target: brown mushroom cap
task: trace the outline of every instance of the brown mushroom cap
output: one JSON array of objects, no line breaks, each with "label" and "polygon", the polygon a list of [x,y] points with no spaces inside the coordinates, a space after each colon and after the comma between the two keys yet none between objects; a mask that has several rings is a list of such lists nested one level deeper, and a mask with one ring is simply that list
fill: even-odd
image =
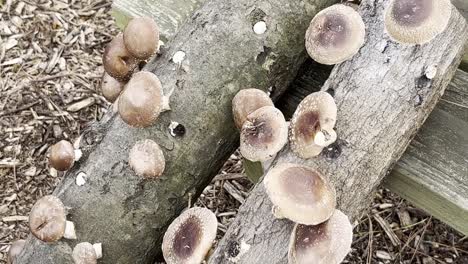
[{"label": "brown mushroom cap", "polygon": [[323,223],[316,225],[308,225],[296,224],[290,238],[288,257],[288,264],[307,264],[311,263],[318,264],[338,264],[342,262],[350,250],[353,236],[353,229],[348,217],[339,210],[335,210],[330,219]]},{"label": "brown mushroom cap", "polygon": [[137,127],[146,127],[151,125],[155,122],[162,110],[163,96],[162,86],[157,76],[149,72],[143,71],[135,74],[125,87],[119,98],[119,114],[123,121],[132,126]]},{"label": "brown mushroom cap", "polygon": [[114,78],[119,80],[126,81],[130,76],[138,64],[138,62],[129,52],[126,48],[124,44],[123,35],[119,34],[106,46],[103,57],[103,62],[104,68],[107,73]]},{"label": "brown mushroom cap", "polygon": [[267,94],[261,90],[257,89],[249,88],[251,89],[245,89],[238,92],[232,101],[232,108],[234,120],[237,128],[241,130],[243,123],[247,120],[247,116],[256,110],[262,107],[267,106],[274,106],[273,102]]},{"label": "brown mushroom cap", "polygon": [[22,251],[26,242],[26,240],[17,240],[12,243],[8,251],[8,256],[7,263],[10,264],[14,264],[16,260],[16,258]]},{"label": "brown mushroom cap", "polygon": [[75,264],[97,264],[97,259],[98,259],[94,248],[93,245],[87,242],[83,242],[78,244],[77,244],[73,250],[72,256]]},{"label": "brown mushroom cap", "polygon": [[271,158],[282,149],[287,142],[288,138],[288,127],[284,117],[281,111],[272,106],[266,106],[258,109],[247,116],[247,120],[244,123],[240,135],[240,151],[243,157],[252,161],[265,161]]},{"label": "brown mushroom cap", "polygon": [[264,183],[267,193],[275,208],[275,213],[294,222],[309,225],[315,225],[326,221],[332,214],[336,205],[336,197],[334,187],[317,171],[309,167],[301,165],[289,163],[283,163],[272,168],[266,175],[264,179]]},{"label": "brown mushroom cap", "polygon": [[359,13],[351,7],[341,4],[336,4],[321,11],[314,17],[310,24],[305,36],[305,43],[306,49],[311,58],[320,63],[330,65],[340,63],[349,59],[355,55],[363,45],[365,40],[365,25]]},{"label": "brown mushroom cap", "polygon": [[65,232],[66,220],[66,211],[64,206],[62,202],[57,197],[50,195],[43,197],[37,201],[31,210],[29,217],[29,224],[31,233],[37,238],[42,241],[47,242],[53,242],[57,241],[62,238]]},{"label": "brown mushroom cap", "polygon": [[105,72],[104,73],[101,82],[101,88],[103,96],[110,102],[114,102],[120,94],[122,91],[124,87],[124,83],[120,81],[117,80]]},{"label": "brown mushroom cap", "polygon": [[159,29],[157,25],[151,18],[145,17],[141,17],[132,19],[125,28],[123,36],[125,45],[128,51],[135,57],[141,60],[145,60],[151,57],[156,51],[158,47],[159,43]]},{"label": "brown mushroom cap", "polygon": [[337,107],[332,96],[326,92],[320,91],[309,95],[299,104],[291,120],[289,132],[289,138],[292,151],[302,158],[307,159],[319,155],[323,148],[333,143],[336,139],[336,134],[333,129],[336,123],[337,113]]},{"label": "brown mushroom cap", "polygon": [[54,168],[59,171],[65,171],[69,169],[73,166],[75,159],[75,150],[72,144],[66,140],[62,140],[52,146],[50,150],[49,159],[49,164]]},{"label": "brown mushroom cap", "polygon": [[385,27],[391,38],[400,43],[413,44],[422,44],[431,40],[446,29],[450,18],[451,17],[452,7],[450,0],[392,0],[387,7],[385,17]]},{"label": "brown mushroom cap", "polygon": [[164,258],[167,264],[189,264],[201,263],[210,249],[215,238],[216,238],[217,226],[217,220],[215,215],[209,210],[205,208],[195,207],[185,211],[170,224],[164,236],[162,246],[162,250]]},{"label": "brown mushroom cap", "polygon": [[129,163],[137,175],[141,176],[145,178],[155,178],[160,176],[163,172],[165,168],[165,160],[164,155],[161,149],[157,143],[150,139],[146,139],[137,142],[132,148],[129,155]]}]

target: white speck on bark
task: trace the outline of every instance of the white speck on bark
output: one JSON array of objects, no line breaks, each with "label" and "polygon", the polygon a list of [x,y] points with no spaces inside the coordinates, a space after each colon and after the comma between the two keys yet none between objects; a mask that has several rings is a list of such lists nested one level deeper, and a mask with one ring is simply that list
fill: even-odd
[{"label": "white speck on bark", "polygon": [[178,51],[173,55],[172,60],[173,62],[180,65],[185,58],[186,55],[185,52],[181,51]]},{"label": "white speck on bark", "polygon": [[86,183],[87,175],[83,172],[79,172],[77,176],[76,177],[76,183],[78,186],[82,186]]},{"label": "white speck on bark", "polygon": [[235,257],[233,257],[229,258],[230,261],[234,263],[237,263],[241,258],[244,255],[248,252],[251,246],[252,245],[250,245],[243,241],[241,241],[238,255]]},{"label": "white speck on bark", "polygon": [[267,28],[267,26],[265,22],[264,21],[260,21],[256,23],[253,27],[253,31],[258,35],[264,34],[266,32]]},{"label": "white speck on bark", "polygon": [[425,76],[430,80],[432,80],[436,75],[438,70],[436,65],[431,65],[427,67],[425,71]]}]

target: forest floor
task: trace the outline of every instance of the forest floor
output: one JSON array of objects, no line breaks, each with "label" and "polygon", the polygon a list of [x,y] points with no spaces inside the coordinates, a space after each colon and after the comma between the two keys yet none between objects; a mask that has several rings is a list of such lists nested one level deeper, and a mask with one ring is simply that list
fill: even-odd
[{"label": "forest floor", "polygon": [[[87,125],[100,119],[111,105],[100,95],[99,84],[103,70],[101,60],[104,47],[118,32],[110,13],[110,0],[101,1],[95,0],[24,0],[20,1],[0,0],[0,202],[0,263],[5,263],[8,246],[15,240],[28,237],[27,217],[30,209],[37,199],[51,192],[63,175],[48,167],[46,154],[49,146],[62,139],[73,141]],[[353,248],[345,263],[468,263],[468,239],[387,190],[381,189],[376,191],[371,205],[356,224]],[[240,206],[253,186],[242,173],[242,162],[238,155],[234,154],[220,173],[206,189],[197,203],[214,211],[220,223],[219,236],[223,235]]]}]

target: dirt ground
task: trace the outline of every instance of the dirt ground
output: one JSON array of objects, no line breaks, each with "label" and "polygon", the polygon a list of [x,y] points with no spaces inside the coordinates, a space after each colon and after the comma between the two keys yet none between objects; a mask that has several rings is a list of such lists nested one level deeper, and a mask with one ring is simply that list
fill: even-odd
[{"label": "dirt ground", "polygon": [[[118,31],[110,14],[111,1],[69,0],[26,0],[20,1],[0,0],[0,202],[0,263],[5,263],[6,253],[12,241],[28,236],[27,218],[30,208],[38,198],[50,193],[63,176],[48,167],[46,154],[49,146],[62,139],[74,140],[89,123],[99,120],[110,104],[99,94],[99,79],[103,72],[101,57],[104,47]],[[389,191],[381,189],[376,192],[372,204],[369,209],[356,224],[353,248],[345,263],[468,263],[468,239],[444,224],[421,211]],[[252,186],[242,173],[242,164],[237,154],[233,155],[220,173],[206,189],[197,203],[214,211],[220,223],[218,235],[222,236]]]}]

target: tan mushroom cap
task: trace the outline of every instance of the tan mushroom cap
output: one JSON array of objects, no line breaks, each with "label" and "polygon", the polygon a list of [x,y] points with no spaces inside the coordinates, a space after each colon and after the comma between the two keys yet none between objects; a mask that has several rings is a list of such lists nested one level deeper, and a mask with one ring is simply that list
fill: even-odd
[{"label": "tan mushroom cap", "polygon": [[287,142],[288,138],[288,127],[284,117],[281,111],[272,106],[264,106],[248,115],[246,120],[243,125],[240,134],[240,151],[243,157],[252,161],[265,161],[271,158],[282,149]]},{"label": "tan mushroom cap", "polygon": [[51,195],[47,195],[38,200],[35,204],[31,210],[29,217],[29,224],[31,233],[37,238],[42,241],[47,242],[54,242],[60,240],[64,236],[66,223],[66,211],[64,206],[62,202],[56,197]]},{"label": "tan mushroom cap", "polygon": [[126,27],[123,34],[124,42],[127,49],[133,56],[141,60],[145,60],[149,58],[154,54],[155,54],[159,44],[159,28],[155,22],[151,18],[145,17],[141,17],[139,18],[135,18],[130,21]]},{"label": "tan mushroom cap", "polygon": [[321,11],[313,18],[306,32],[305,39],[305,43],[306,49],[311,58],[320,63],[330,65],[340,63],[349,59],[355,55],[363,45],[365,40],[365,26],[362,18],[356,10],[349,6],[341,4],[336,4]]},{"label": "tan mushroom cap", "polygon": [[326,221],[332,214],[336,205],[336,196],[334,188],[319,172],[312,168],[303,165],[288,163],[283,163],[272,168],[266,175],[264,179],[264,186],[269,197],[274,206],[275,216],[279,218],[286,218],[297,223],[308,225],[315,225]]},{"label": "tan mushroom cap", "polygon": [[101,88],[103,96],[110,102],[114,102],[118,97],[122,91],[124,87],[124,83],[120,81],[119,81],[108,74],[108,73],[104,72],[104,73],[101,80]]},{"label": "tan mushroom cap", "polygon": [[87,242],[83,242],[78,244],[77,244],[73,250],[72,256],[75,264],[97,264],[97,260],[98,258],[94,248],[93,245]]},{"label": "tan mushroom cap", "polygon": [[69,169],[73,166],[75,159],[75,150],[72,144],[66,140],[62,140],[52,146],[50,150],[49,159],[49,164],[54,168],[59,171],[65,171]]},{"label": "tan mushroom cap", "polygon": [[108,74],[114,78],[119,80],[126,81],[131,75],[133,71],[136,67],[138,65],[138,61],[132,56],[126,48],[124,44],[123,35],[119,33],[106,47],[103,56],[103,65],[105,70]]},{"label": "tan mushroom cap", "polygon": [[167,264],[198,264],[202,262],[212,246],[212,244],[216,237],[217,227],[217,219],[213,212],[205,208],[195,207],[185,211],[171,223],[163,238],[162,249],[164,258]]},{"label": "tan mushroom cap", "polygon": [[289,139],[292,151],[302,158],[307,159],[319,155],[323,149],[325,147],[335,142],[337,137],[336,133],[333,129],[336,123],[337,113],[337,107],[332,96],[326,92],[320,91],[309,95],[299,104],[291,120],[289,132]]},{"label": "tan mushroom cap", "polygon": [[20,254],[22,251],[26,242],[26,240],[17,240],[12,243],[8,251],[8,256],[7,263],[10,264],[14,264],[18,255],[20,255]]},{"label": "tan mushroom cap", "polygon": [[126,86],[124,90],[121,94],[118,101],[119,114],[123,121],[132,126],[137,127],[146,127],[152,125],[157,119],[162,111],[163,95],[162,86],[160,80],[152,72],[143,71],[135,74]]},{"label": "tan mushroom cap", "polygon": [[330,219],[323,223],[316,225],[306,225],[296,224],[290,238],[288,257],[288,264],[338,264],[342,262],[351,249],[353,234],[353,229],[348,217],[339,210],[335,210]]},{"label": "tan mushroom cap", "polygon": [[164,172],[165,166],[165,160],[163,152],[157,143],[150,139],[146,139],[137,142],[132,148],[129,155],[129,163],[137,175],[141,176],[145,178],[155,178],[160,176]]},{"label": "tan mushroom cap", "polygon": [[247,120],[247,116],[256,110],[262,107],[267,106],[274,106],[274,105],[270,97],[263,91],[258,89],[251,88],[249,89],[244,89],[238,92],[232,101],[232,109],[234,121],[237,128],[241,130],[243,123]]},{"label": "tan mushroom cap", "polygon": [[385,19],[385,27],[391,38],[400,43],[413,44],[423,44],[431,40],[446,29],[450,18],[451,17],[452,7],[450,0],[391,0],[386,10]]}]

